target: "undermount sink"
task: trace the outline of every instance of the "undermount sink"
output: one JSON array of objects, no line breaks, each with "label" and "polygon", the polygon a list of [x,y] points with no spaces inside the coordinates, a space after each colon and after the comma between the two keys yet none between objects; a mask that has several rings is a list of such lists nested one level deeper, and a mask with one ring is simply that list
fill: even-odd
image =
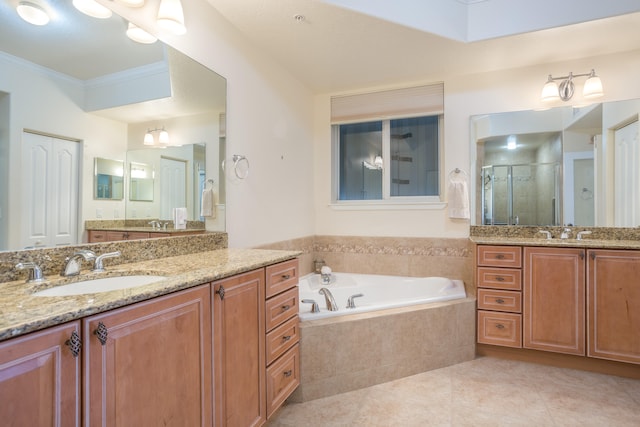
[{"label": "undermount sink", "polygon": [[107,292],[117,290],[128,289],[146,285],[164,280],[166,276],[148,275],[131,275],[129,276],[105,277],[106,278],[90,279],[54,287],[37,292],[32,295],[37,296],[46,296],[50,297],[61,296],[67,296]]}]

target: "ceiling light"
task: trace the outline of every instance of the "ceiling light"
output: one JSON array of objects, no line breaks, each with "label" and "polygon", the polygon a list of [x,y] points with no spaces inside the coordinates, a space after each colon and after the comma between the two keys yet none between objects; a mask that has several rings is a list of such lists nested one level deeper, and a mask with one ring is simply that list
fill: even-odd
[{"label": "ceiling light", "polygon": [[129,21],[128,26],[126,31],[126,35],[132,40],[136,42],[146,44],[150,44],[156,42],[157,38],[151,34],[134,24]]},{"label": "ceiling light", "polygon": [[[541,92],[541,99],[545,102],[555,101],[559,99],[563,101],[567,101],[571,99],[575,90],[575,86],[572,80],[576,77],[588,77],[583,88],[583,97],[589,99],[603,96],[603,92],[602,83],[599,77],[595,75],[593,68],[590,73],[578,74],[573,74],[571,71],[567,76],[557,77],[550,75]],[[561,81],[559,85],[555,82],[559,80]]]},{"label": "ceiling light", "polygon": [[41,26],[45,25],[50,22],[50,18],[44,9],[40,6],[34,3],[26,1],[20,1],[16,9],[19,15],[22,19],[31,24]]},{"label": "ceiling light", "polygon": [[92,17],[102,19],[106,19],[112,17],[112,11],[93,0],[73,0],[73,4],[76,9],[85,14]]},{"label": "ceiling light", "polygon": [[181,35],[187,32],[184,22],[184,15],[182,6],[180,0],[161,0],[159,8],[156,22],[158,26],[170,32],[175,35]]}]

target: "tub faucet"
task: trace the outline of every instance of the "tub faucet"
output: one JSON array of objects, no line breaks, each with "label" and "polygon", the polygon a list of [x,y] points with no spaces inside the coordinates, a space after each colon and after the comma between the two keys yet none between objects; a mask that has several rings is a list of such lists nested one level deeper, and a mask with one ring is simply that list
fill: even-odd
[{"label": "tub faucet", "polygon": [[325,265],[324,267],[323,265],[320,271],[321,275],[321,283],[324,285],[329,285],[331,282],[332,272],[331,268]]},{"label": "tub faucet", "polygon": [[357,294],[355,294],[350,296],[348,299],[347,303],[347,307],[348,309],[352,309],[356,308],[354,301],[355,298],[365,296],[361,293]]},{"label": "tub faucet", "polygon": [[302,301],[300,302],[305,303],[312,304],[311,313],[317,313],[320,311],[318,303],[314,300],[310,299],[302,299]]},{"label": "tub faucet", "polygon": [[93,271],[96,272],[101,272],[105,271],[104,264],[103,266],[103,261],[106,257],[107,258],[117,257],[121,255],[121,251],[116,251],[114,252],[106,253],[98,256],[95,260],[94,264],[94,268]]},{"label": "tub faucet", "polygon": [[326,303],[327,309],[330,311],[337,311],[338,307],[332,294],[329,289],[328,289],[324,287],[319,289],[319,294],[320,294],[324,295]]},{"label": "tub faucet", "polygon": [[96,261],[96,255],[93,251],[89,250],[79,250],[69,257],[65,258],[65,263],[61,272],[60,275],[64,277],[75,276],[80,273],[82,260],[89,261]]}]

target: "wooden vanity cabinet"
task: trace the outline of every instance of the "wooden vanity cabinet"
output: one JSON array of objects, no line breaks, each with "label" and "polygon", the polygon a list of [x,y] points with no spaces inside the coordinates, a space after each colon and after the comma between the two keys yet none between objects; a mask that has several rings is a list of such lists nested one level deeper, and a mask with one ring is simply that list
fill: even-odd
[{"label": "wooden vanity cabinet", "polygon": [[210,426],[212,422],[212,363],[210,286],[207,284],[89,317],[83,320],[84,372],[85,389],[83,403],[84,426],[159,426],[170,425],[193,426]]},{"label": "wooden vanity cabinet", "polygon": [[521,306],[522,302],[521,283],[522,252],[520,247],[516,246],[477,246],[477,267],[476,271],[477,295],[477,317],[478,343],[520,348],[522,344],[522,323]]},{"label": "wooden vanity cabinet", "polygon": [[80,321],[76,321],[19,337],[0,343],[0,424],[7,426],[43,426],[48,425],[76,427],[80,425],[80,356],[74,356],[67,343],[75,333],[79,339]]},{"label": "wooden vanity cabinet", "polygon": [[524,247],[523,308],[523,347],[533,349],[585,356],[585,250],[579,248]]},{"label": "wooden vanity cabinet", "polygon": [[215,426],[258,426],[266,423],[265,374],[264,365],[265,361],[264,340],[265,329],[264,310],[264,268],[217,281],[212,284],[214,338],[215,420]]},{"label": "wooden vanity cabinet", "polygon": [[640,364],[640,284],[637,280],[640,276],[640,252],[627,250],[588,250],[587,298],[588,302],[588,356],[598,358]]}]

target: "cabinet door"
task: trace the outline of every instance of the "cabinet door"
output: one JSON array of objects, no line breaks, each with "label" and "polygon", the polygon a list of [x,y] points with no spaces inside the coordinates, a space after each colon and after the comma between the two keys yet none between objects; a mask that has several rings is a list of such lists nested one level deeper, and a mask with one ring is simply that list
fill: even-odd
[{"label": "cabinet door", "polygon": [[213,283],[214,343],[214,370],[216,394],[215,413],[215,426],[243,427],[261,425],[266,421],[265,368],[264,268],[219,281]]},{"label": "cabinet door", "polygon": [[72,322],[0,343],[0,423],[4,426],[80,426],[80,357],[74,357],[70,348],[65,344],[71,337],[73,333],[79,334],[79,322]]},{"label": "cabinet door", "polygon": [[585,253],[583,249],[571,248],[554,248],[528,247],[524,249],[523,326],[523,347],[534,349],[579,355],[585,355]]},{"label": "cabinet door", "polygon": [[587,295],[588,303],[589,335],[588,356],[625,362],[640,363],[640,286],[638,282],[640,275],[640,251],[590,250],[588,260],[588,288]]},{"label": "cabinet door", "polygon": [[84,394],[84,410],[85,426],[210,426],[212,421],[211,325],[210,285],[201,286],[90,317],[83,321],[83,342],[86,347],[84,370],[85,389]]}]

